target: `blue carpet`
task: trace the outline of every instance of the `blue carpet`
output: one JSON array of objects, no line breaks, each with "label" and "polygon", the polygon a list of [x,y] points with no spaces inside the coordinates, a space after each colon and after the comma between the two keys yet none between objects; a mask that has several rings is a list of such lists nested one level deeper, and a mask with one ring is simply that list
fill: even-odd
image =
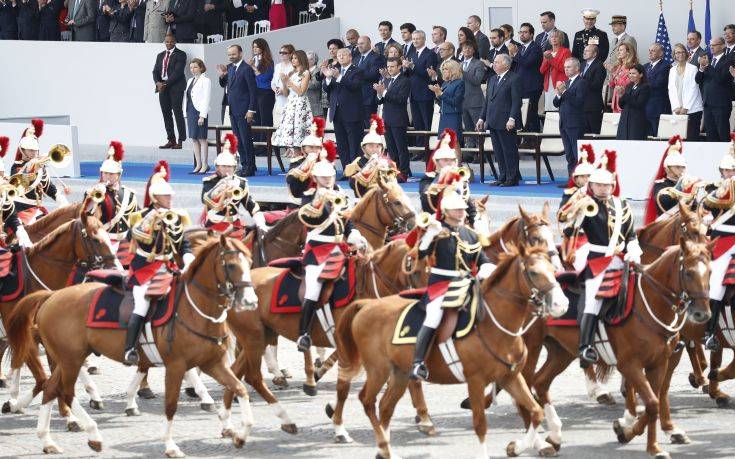
[{"label": "blue carpet", "polygon": [[[487,185],[476,183],[471,185],[472,193],[477,195],[488,194],[495,196],[520,196],[547,198],[561,197],[561,190],[556,187],[559,182],[551,182],[540,185],[532,184],[522,184],[516,187],[507,188],[491,187]],[[143,182],[147,181],[151,173],[153,165],[149,163],[141,163],[125,162],[124,167],[124,180],[129,181]],[[192,165],[175,164],[171,166],[171,179],[172,183],[196,184],[201,183],[203,176],[187,174],[191,169]],[[277,187],[285,185],[285,174],[268,176],[265,169],[257,171],[257,175],[248,179],[252,186],[272,186]],[[96,178],[99,174],[99,168],[102,162],[80,162],[80,172],[83,178]],[[412,182],[401,185],[406,192],[418,192],[418,182]],[[542,181],[548,181],[549,177],[542,177]],[[485,179],[491,180],[491,175]]]}]

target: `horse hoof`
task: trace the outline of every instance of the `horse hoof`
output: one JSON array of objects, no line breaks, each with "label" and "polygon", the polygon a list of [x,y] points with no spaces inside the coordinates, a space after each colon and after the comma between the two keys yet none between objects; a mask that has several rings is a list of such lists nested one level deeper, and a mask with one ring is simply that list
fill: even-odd
[{"label": "horse hoof", "polygon": [[600,395],[596,398],[598,404],[612,406],[616,404],[616,402],[612,395],[609,393],[605,393]]},{"label": "horse hoof", "polygon": [[340,444],[345,444],[352,443],[353,441],[350,437],[343,435],[336,435],[335,438],[335,443]]},{"label": "horse hoof", "polygon": [[288,369],[280,369],[280,371],[285,378],[289,379],[293,377]]},{"label": "horse hoof", "polygon": [[230,438],[234,437],[234,432],[232,429],[228,428],[222,430],[221,435],[224,438]]},{"label": "horse hoof", "polygon": [[288,383],[285,377],[284,376],[280,376],[278,377],[274,377],[272,381],[275,386],[277,386],[277,388],[282,389],[288,388]]},{"label": "horse hoof", "polygon": [[215,411],[215,407],[214,403],[200,403],[200,406],[201,410],[208,412],[213,412]]},{"label": "horse hoof", "polygon": [[550,436],[546,436],[548,437],[544,440],[548,443],[553,447],[556,452],[560,451],[561,445],[562,444],[553,441]]},{"label": "horse hoof", "polygon": [[730,397],[728,396],[719,396],[715,398],[718,409],[719,408],[726,408],[729,406],[730,402]]},{"label": "horse hoof", "polygon": [[314,376],[315,382],[319,382],[323,375],[319,370],[318,370],[314,372]]},{"label": "horse hoof", "polygon": [[71,421],[67,423],[67,431],[70,432],[81,432],[82,429],[80,428],[79,424],[75,421]]},{"label": "horse hoof", "polygon": [[7,388],[8,386],[5,378],[1,378],[0,381],[0,388]]},{"label": "horse hoof", "polygon": [[506,450],[506,455],[509,457],[517,457],[518,453],[516,452],[517,446],[516,441],[512,441],[507,445]]},{"label": "horse hoof", "polygon": [[538,450],[538,455],[541,457],[553,457],[557,456],[557,450],[551,445],[549,445]]},{"label": "horse hoof", "polygon": [[290,434],[294,435],[298,433],[298,429],[296,425],[293,423],[289,424],[282,424],[280,429],[289,434]]},{"label": "horse hoof", "polygon": [[663,451],[656,453],[654,456],[655,459],[670,459],[671,457],[669,453],[665,451]]},{"label": "horse hoof", "polygon": [[59,454],[63,453],[63,450],[59,447],[55,445],[51,445],[43,448],[43,452],[46,454]]},{"label": "horse hoof", "polygon": [[241,438],[236,435],[233,435],[233,444],[236,448],[240,449],[241,448],[245,445],[245,439]]},{"label": "horse hoof", "polygon": [[188,387],[186,388],[185,389],[185,394],[191,399],[199,400],[200,398],[193,387]]},{"label": "horse hoof", "polygon": [[332,407],[331,403],[327,403],[325,407],[325,412],[328,417],[328,418],[332,419],[333,416],[335,412],[333,407]]},{"label": "horse hoof", "polygon": [[185,454],[178,448],[174,449],[168,450],[165,452],[165,456],[169,458],[178,458],[185,457]]},{"label": "horse hoof", "polygon": [[670,438],[672,444],[687,444],[691,443],[690,439],[689,438],[686,434],[687,433],[675,433],[677,434],[672,434]]},{"label": "horse hoof", "polygon": [[471,410],[471,405],[469,399],[470,398],[466,398],[461,402],[460,407],[463,409]]},{"label": "horse hoof", "polygon": [[7,414],[11,412],[11,408],[10,403],[11,402],[7,401],[2,405],[1,413],[2,411],[2,414]]},{"label": "horse hoof", "polygon": [[104,403],[101,401],[94,400],[90,400],[89,405],[92,409],[99,411],[103,410],[104,408]]},{"label": "horse hoof", "polygon": [[142,399],[154,399],[157,397],[156,396],[150,388],[146,387],[147,388],[142,388],[137,391],[137,395]]},{"label": "horse hoof", "polygon": [[689,373],[688,380],[691,386],[696,389],[697,388],[699,387],[699,384],[697,383],[695,375],[693,373]]},{"label": "horse hoof", "polygon": [[89,375],[97,375],[101,374],[101,372],[98,367],[94,366],[91,366],[87,368],[87,371]]},{"label": "horse hoof", "polygon": [[424,425],[419,424],[417,427],[419,432],[427,436],[428,436],[432,437],[437,435],[437,433],[436,429],[434,425]]},{"label": "horse hoof", "polygon": [[626,436],[624,427],[623,427],[617,419],[613,423],[613,429],[616,435],[619,442],[619,443],[623,444],[627,444],[630,440]]},{"label": "horse hoof", "polygon": [[321,368],[323,365],[323,363],[321,359],[320,358],[316,358],[314,364],[315,368]]},{"label": "horse hoof", "polygon": [[317,390],[316,386],[306,385],[308,384],[303,384],[302,388],[304,393],[307,395],[312,396],[312,397],[317,395]]},{"label": "horse hoof", "polygon": [[90,440],[86,443],[88,443],[89,448],[96,452],[101,452],[102,448],[102,442],[100,441],[94,441]]},{"label": "horse hoof", "polygon": [[138,408],[126,408],[125,411],[126,416],[132,417],[135,416],[140,416],[141,414]]}]

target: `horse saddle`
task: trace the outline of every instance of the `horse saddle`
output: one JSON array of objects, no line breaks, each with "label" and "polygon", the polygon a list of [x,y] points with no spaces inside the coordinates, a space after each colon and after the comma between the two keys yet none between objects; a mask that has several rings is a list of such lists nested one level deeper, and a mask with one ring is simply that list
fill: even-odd
[{"label": "horse saddle", "polygon": [[[129,293],[126,287],[127,281],[127,272],[123,272],[113,269],[101,269],[88,272],[85,277],[85,282],[98,282],[106,284],[122,292]],[[171,289],[174,279],[173,274],[166,272],[164,273],[157,273],[151,280],[146,292],[145,296],[150,299],[158,298],[167,295]]]},{"label": "horse saddle", "polygon": [[[402,290],[399,295],[403,298],[412,300],[403,309],[395,325],[392,342],[397,345],[404,344],[415,344],[417,335],[425,320],[426,312],[424,300],[427,289]],[[479,297],[473,293],[471,300],[466,307],[445,309],[438,331],[437,342],[443,342],[450,338],[461,339],[470,333],[478,317]]]},{"label": "horse saddle", "polygon": [[[279,259],[272,262],[268,266],[285,268],[276,278],[271,296],[270,312],[275,314],[298,313],[301,308],[305,287],[303,283],[303,267],[300,257]],[[342,270],[341,275],[332,282],[332,293],[328,299],[333,309],[341,308],[351,303],[355,295],[356,278],[355,273],[356,261],[350,258],[345,262],[346,268]]]}]

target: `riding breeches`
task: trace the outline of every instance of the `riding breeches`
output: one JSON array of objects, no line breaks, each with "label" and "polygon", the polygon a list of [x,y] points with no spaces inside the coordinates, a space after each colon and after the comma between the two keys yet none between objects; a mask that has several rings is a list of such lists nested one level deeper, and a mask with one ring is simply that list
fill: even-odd
[{"label": "riding breeches", "polygon": [[710,267],[711,271],[710,279],[709,296],[710,299],[719,301],[723,299],[727,286],[723,285],[723,281],[725,277],[730,261],[735,251],[735,244],[719,257],[711,261]]},{"label": "riding breeches", "polygon": [[603,300],[596,298],[599,289],[603,281],[606,271],[612,269],[621,269],[624,267],[624,263],[620,257],[614,257],[607,268],[596,276],[585,281],[585,302],[584,313],[598,315],[602,306]]},{"label": "riding breeches", "polygon": [[[320,296],[323,281],[319,277],[326,264],[326,261],[318,265],[304,265],[304,277],[305,287],[304,298],[305,300],[318,301]],[[339,253],[342,251],[337,245],[331,253]]]},{"label": "riding breeches", "polygon": [[576,250],[574,254],[575,256],[573,264],[572,262],[573,267],[577,272],[581,272],[584,268],[586,264],[590,247],[588,242],[579,246]]},{"label": "riding breeches", "polygon": [[146,298],[145,294],[150,283],[150,281],[141,285],[137,285],[132,287],[132,294],[134,301],[134,306],[133,313],[142,317],[146,317],[150,305],[150,301]]},{"label": "riding breeches", "polygon": [[443,314],[442,304],[444,299],[444,295],[440,295],[434,299],[429,302],[426,306],[426,314],[425,319],[423,325],[435,329],[439,327]]}]

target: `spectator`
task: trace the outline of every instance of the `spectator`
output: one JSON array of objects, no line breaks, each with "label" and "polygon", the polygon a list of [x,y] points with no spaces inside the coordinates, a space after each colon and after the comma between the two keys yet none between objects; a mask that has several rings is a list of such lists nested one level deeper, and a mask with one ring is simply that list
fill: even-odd
[{"label": "spectator", "polygon": [[522,89],[522,98],[529,100],[525,126],[524,130],[531,132],[540,132],[540,123],[538,113],[538,108],[539,100],[543,91],[544,79],[540,69],[543,58],[540,46],[533,40],[534,34],[534,27],[529,23],[522,23],[519,29],[520,46],[514,48],[511,54],[516,72],[520,78]]},{"label": "spectator", "polygon": [[199,6],[198,0],[171,0],[169,4],[169,10],[165,13],[164,18],[176,38],[177,42],[184,43],[194,43],[197,36],[196,27],[196,18],[201,12]]},{"label": "spectator", "polygon": [[[481,86],[485,78],[486,72],[484,64],[476,57],[477,53],[477,45],[474,41],[465,45],[463,49],[462,75],[464,83],[465,95],[462,107],[462,114],[464,130],[472,131],[476,125],[479,118],[483,103],[483,95]],[[465,146],[469,148],[477,147],[477,139],[474,137],[469,137],[465,139]],[[465,160],[479,160],[479,154],[472,158],[468,158]]]},{"label": "spectator", "polygon": [[519,185],[520,178],[516,119],[520,124],[522,99],[521,94],[522,90],[519,77],[510,70],[512,60],[508,54],[500,54],[495,57],[493,64],[495,75],[488,80],[486,95],[480,118],[477,123],[476,130],[481,131],[489,130],[494,152],[498,162],[499,176],[498,180],[490,184],[494,186],[510,187]]},{"label": "spectator", "polygon": [[361,80],[363,116],[363,128],[369,128],[371,115],[377,113],[377,100],[373,85],[379,81],[381,76],[380,71],[385,65],[385,57],[373,50],[369,36],[361,36],[358,40],[358,49],[359,53],[354,64],[361,70]]},{"label": "spectator", "polygon": [[509,49],[511,44],[519,48],[521,44],[513,39],[514,35],[514,28],[509,24],[504,24],[499,27],[504,33],[504,38],[505,40],[504,45]]},{"label": "spectator", "polygon": [[583,52],[586,45],[590,44],[594,44],[598,46],[598,51],[599,55],[606,56],[609,51],[609,40],[606,32],[596,28],[596,19],[599,14],[599,10],[585,9],[582,13],[584,25],[584,29],[577,32],[574,37],[574,41],[571,55],[581,61],[583,58]]},{"label": "spectator", "polygon": [[386,146],[391,158],[398,166],[400,172],[398,182],[405,182],[407,177],[411,176],[410,163],[410,158],[407,145],[407,128],[409,122],[407,108],[410,86],[409,78],[401,73],[402,67],[401,58],[391,57],[387,59],[386,70],[386,77],[374,86],[378,99],[378,103],[383,105],[382,115],[385,125]]},{"label": "spectator", "polygon": [[205,44],[207,41],[207,37],[211,35],[223,35],[223,13],[227,7],[226,0],[204,0],[200,17],[201,25],[201,31]]},{"label": "spectator", "polygon": [[698,70],[696,66],[688,62],[689,56],[689,50],[681,43],[675,45],[673,55],[675,63],[669,72],[668,81],[668,95],[673,114],[678,115],[687,115],[688,120],[686,140],[691,141],[699,141],[702,117],[703,105],[700,89],[695,80]]},{"label": "spectator", "polygon": [[629,82],[624,92],[620,98],[621,115],[618,127],[616,139],[621,140],[644,140],[649,132],[646,111],[646,106],[649,102],[651,95],[651,89],[647,82],[644,67],[640,64],[636,64],[628,70],[628,78]]},{"label": "spectator", "polygon": [[407,56],[410,54],[414,46],[412,40],[412,35],[416,28],[414,24],[410,23],[405,23],[400,26],[400,30],[402,41],[403,55]]},{"label": "spectator", "polygon": [[18,20],[19,40],[37,40],[39,31],[39,5],[38,0],[17,0],[19,7]]},{"label": "spectator", "polygon": [[[407,55],[403,63],[404,72],[409,76],[411,85],[410,104],[413,125],[416,130],[425,131],[430,129],[433,115],[434,95],[428,86],[433,82],[428,71],[430,68],[434,73],[438,65],[438,59],[436,54],[425,48],[425,32],[418,30],[412,34],[413,43],[411,54]],[[424,155],[419,153],[411,160],[424,160]],[[424,139],[417,143],[423,147]],[[448,44],[443,42],[442,47]]]},{"label": "spectator", "polygon": [[488,73],[490,77],[494,76],[494,67],[493,65],[495,57],[500,54],[509,54],[509,49],[504,45],[505,37],[503,30],[498,28],[490,30],[489,38],[491,46],[489,53],[489,60],[484,61],[488,69]]},{"label": "spectator", "polygon": [[[611,72],[617,61],[616,51],[618,46],[623,43],[628,43],[633,49],[637,49],[637,42],[634,37],[627,33],[627,17],[622,15],[613,15],[610,24],[614,36],[610,50],[605,60],[605,67],[608,72]],[[606,56],[599,55],[598,51],[598,55],[600,59]]]},{"label": "spectator", "polygon": [[[554,106],[559,108],[559,125],[566,158],[568,174],[570,178],[577,163],[577,141],[583,137],[585,130],[584,110],[586,97],[588,89],[587,81],[580,77],[580,63],[576,58],[570,57],[564,61],[563,68],[567,81],[557,81],[555,88],[556,95],[553,101]],[[566,189],[566,180],[558,186]]]},{"label": "spectator", "polygon": [[127,3],[127,0],[110,0],[112,6],[106,5],[104,6],[110,14],[110,42],[126,42],[129,40],[130,30],[130,25],[132,17],[132,13]]},{"label": "spectator", "polygon": [[18,14],[19,6],[17,0],[0,0],[0,40],[14,40],[18,39]]},{"label": "spectator", "polygon": [[251,67],[243,64],[243,53],[240,45],[230,45],[227,49],[228,58],[230,62],[228,66],[218,65],[219,73],[219,83],[221,87],[226,87],[232,128],[233,132],[238,140],[238,151],[240,155],[241,167],[240,175],[245,177],[254,176],[256,172],[254,149],[250,126],[253,122],[257,107],[255,75]]},{"label": "spectator", "polygon": [[[132,12],[129,42],[140,43],[144,42],[145,24],[145,20],[147,5],[147,0],[128,0],[128,5]],[[220,25],[222,21],[220,18]]]},{"label": "spectator", "polygon": [[73,41],[95,41],[95,35],[96,5],[95,0],[69,0],[68,8],[70,13],[67,16],[67,26],[71,28]]},{"label": "spectator", "polygon": [[307,97],[314,116],[326,116],[326,110],[329,104],[325,104],[326,100],[326,96],[323,91],[322,88],[321,80],[316,78],[320,71],[318,54],[313,51],[307,51],[307,58],[309,67],[308,69],[311,76],[307,92]]},{"label": "spectator", "polygon": [[540,67],[540,71],[543,75],[545,100],[545,111],[556,111],[554,100],[556,96],[556,88],[559,82],[567,81],[567,77],[564,70],[564,63],[571,55],[570,50],[562,45],[562,39],[561,32],[552,30],[548,36],[548,41],[551,47],[547,50],[543,52],[543,60]]},{"label": "spectator", "polygon": [[618,102],[629,82],[628,78],[629,74],[628,70],[638,63],[636,51],[627,43],[621,43],[617,49],[617,61],[611,72],[609,86],[612,91],[611,104],[613,113],[621,113],[621,108]]},{"label": "spectator", "polygon": [[188,136],[193,140],[195,165],[190,174],[203,174],[209,172],[210,168],[208,162],[208,114],[211,96],[211,81],[206,75],[206,66],[200,58],[193,58],[189,65],[192,76],[187,82],[186,87],[185,110],[187,121]]},{"label": "spectator", "polygon": [[38,39],[44,41],[60,41],[59,21],[58,18],[60,10],[63,6],[63,0],[38,0],[39,12],[39,32]]},{"label": "spectator", "polygon": [[[265,6],[268,10],[268,14],[262,18],[267,17],[270,22],[270,30],[277,30],[288,26],[286,10],[283,0],[266,0]],[[299,11],[306,11],[308,8],[300,8]],[[298,24],[294,20],[293,25]]]},{"label": "spectator", "polygon": [[649,48],[648,53],[649,61],[644,67],[647,82],[651,89],[651,95],[648,103],[646,106],[646,113],[650,126],[649,134],[657,137],[659,119],[661,114],[666,114],[671,113],[668,96],[668,82],[670,67],[663,61],[664,49],[660,43],[654,43]]},{"label": "spectator", "polygon": [[461,64],[453,60],[447,60],[441,64],[440,68],[443,82],[441,86],[433,85],[429,87],[434,93],[440,106],[440,117],[439,121],[438,132],[443,132],[446,127],[456,131],[458,143],[462,140],[462,110],[465,93],[465,87],[462,75]]},{"label": "spectator", "polygon": [[734,77],[731,62],[725,54],[725,40],[721,37],[715,37],[710,40],[710,46],[712,57],[711,64],[708,56],[704,55],[699,58],[699,69],[695,80],[702,89],[704,108],[704,125],[707,136],[707,141],[714,142],[726,142],[730,140],[730,132],[729,119],[732,108],[731,93]]},{"label": "spectator", "polygon": [[[238,19],[244,19],[247,23],[247,34],[251,36],[254,32],[254,24],[259,20],[268,18],[267,6],[270,0],[242,0],[242,8],[234,8],[237,10],[242,10],[237,12]],[[265,13],[261,10],[266,9]]]},{"label": "spectator", "polygon": [[568,37],[566,33],[556,28],[555,23],[555,15],[552,11],[548,11],[541,13],[540,18],[541,32],[536,36],[535,41],[541,48],[543,52],[551,49],[550,35],[552,31],[558,31],[561,35],[560,42],[561,46],[568,49],[570,46]]},{"label": "spectator", "polygon": [[725,41],[725,47],[724,54],[732,59],[735,55],[735,24],[729,24],[724,27],[723,31],[724,33],[723,37]]},{"label": "spectator", "polygon": [[163,17],[163,13],[169,9],[169,0],[147,0],[144,25],[144,41],[147,43],[160,43],[166,35],[167,25]]},{"label": "spectator", "polygon": [[279,126],[272,139],[273,145],[287,147],[286,153],[287,157],[300,157],[300,146],[313,122],[313,117],[307,94],[310,76],[308,60],[305,51],[297,50],[292,55],[292,71],[288,74],[281,73],[276,77],[282,80],[288,99],[286,107],[282,114]]},{"label": "spectator", "polygon": [[110,42],[110,28],[111,10],[108,3],[108,0],[99,0],[97,3],[97,8],[95,26],[96,41],[101,42]]},{"label": "spectator", "polygon": [[[314,75],[314,80],[318,81],[320,86],[325,78],[325,71],[334,66],[339,65],[336,58],[338,50],[345,47],[344,43],[339,39],[331,39],[327,42],[327,46],[329,53],[329,58],[321,62],[319,72]],[[322,84],[321,88],[323,95],[323,101],[324,99],[323,109],[324,119],[328,118],[329,100],[329,94],[324,89]]]},{"label": "spectator", "polygon": [[439,45],[445,42],[447,37],[447,29],[442,26],[433,26],[431,36],[434,47],[431,49],[438,54]]},{"label": "spectator", "polygon": [[393,57],[397,57],[403,59],[403,55],[402,48],[398,43],[392,43],[385,47],[385,53],[384,55],[386,59]]},{"label": "spectator", "polygon": [[698,68],[698,61],[700,56],[708,52],[701,46],[702,36],[700,32],[695,30],[687,34],[687,42],[688,62]]},{"label": "spectator", "polygon": [[[165,40],[165,50],[158,54],[153,71],[153,78],[159,98],[159,103],[161,108],[168,141],[158,148],[165,149],[181,149],[186,136],[186,129],[184,125],[183,106],[183,99],[186,83],[184,76],[184,69],[187,58],[186,53],[176,47],[176,38],[171,34],[167,34]],[[174,116],[178,130],[178,143],[174,130]]]},{"label": "spectator", "polygon": [[[357,47],[357,42],[359,38],[359,35],[356,29],[350,29],[346,31],[345,40],[345,47],[349,49],[352,54],[356,53]],[[392,24],[391,29],[392,31]]]},{"label": "spectator", "polygon": [[[256,89],[255,95],[257,107],[253,122],[257,126],[273,126],[273,113],[275,102],[275,94],[271,87],[274,74],[274,66],[272,54],[270,50],[268,42],[262,38],[255,38],[252,44],[252,56],[248,61],[248,65],[252,68],[255,75]],[[265,140],[267,134],[262,133],[257,135],[257,139],[261,141]],[[266,152],[264,147],[256,150],[256,155],[261,154],[265,155]]]},{"label": "spectator", "polygon": [[481,18],[476,15],[470,15],[467,20],[467,26],[474,34],[477,44],[478,52],[476,56],[479,59],[485,59],[489,56],[490,44],[488,37],[481,30]]},{"label": "spectator", "polygon": [[475,36],[469,28],[465,27],[460,27],[458,31],[458,43],[456,49],[456,57],[459,61],[463,61],[463,49],[466,43],[476,43]]},{"label": "spectator", "polygon": [[295,50],[294,46],[290,44],[285,44],[280,48],[279,53],[280,61],[275,65],[274,72],[274,77],[272,80],[271,87],[275,94],[275,118],[281,120],[281,112],[285,107],[287,103],[288,95],[282,80],[277,76],[281,74],[289,75],[293,69],[291,57]]},{"label": "spectator", "polygon": [[597,45],[586,45],[583,56],[585,60],[582,68],[581,75],[587,82],[587,91],[584,104],[585,133],[600,134],[604,106],[604,102],[602,98],[602,93],[606,77],[606,72],[600,58],[598,58],[598,49]]},{"label": "spectator", "polygon": [[[376,43],[375,47],[380,54],[384,54],[387,46],[393,43],[398,43],[392,38],[393,24],[389,21],[381,21],[378,27],[378,31],[380,38]],[[354,46],[356,47],[350,48],[351,51],[355,52],[358,46]],[[359,34],[356,38],[355,45],[357,45],[357,39],[359,39]],[[356,30],[354,34],[357,34]]]}]

